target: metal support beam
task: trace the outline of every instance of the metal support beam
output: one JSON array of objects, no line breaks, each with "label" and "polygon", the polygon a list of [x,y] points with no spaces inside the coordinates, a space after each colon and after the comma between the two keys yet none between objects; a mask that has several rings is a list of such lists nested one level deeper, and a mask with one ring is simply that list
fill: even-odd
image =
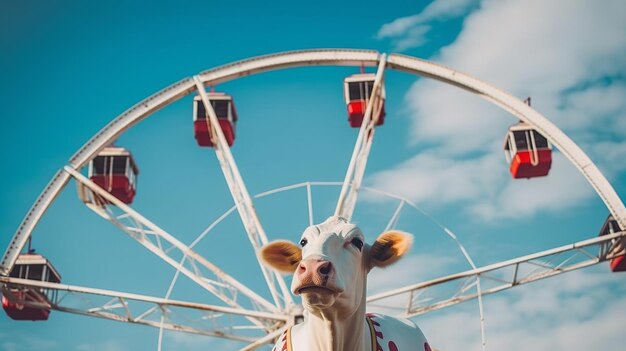
[{"label": "metal support beam", "polygon": [[[79,193],[89,208],[125,232],[132,238],[169,264],[226,303],[234,307],[241,307],[234,296],[229,296],[224,289],[218,287],[205,277],[200,274],[198,267],[204,267],[228,288],[240,292],[254,304],[259,306],[268,311],[275,311],[276,307],[247,287],[229,275],[158,226],[150,221],[81,174],[70,167],[65,167],[66,171],[79,182]],[[182,257],[186,257],[186,261],[192,267],[186,267],[172,257],[172,250],[163,248],[162,241],[172,245]],[[116,216],[112,211],[114,206],[123,212],[121,216]],[[129,224],[121,223],[122,218],[130,220]],[[149,237],[155,237],[155,242],[151,241]]]},{"label": "metal support beam", "polygon": [[334,215],[342,217],[350,220],[352,216],[365,170],[375,131],[375,126],[381,110],[383,106],[382,95],[382,88],[386,63],[386,55],[382,54],[380,57],[377,71],[372,91],[368,101],[365,114],[355,144],[353,152],[346,174]]},{"label": "metal support beam", "polygon": [[[626,242],[626,230],[616,233],[578,242],[510,260],[408,286],[368,297],[367,301],[370,306],[384,306],[384,300],[405,296],[408,300],[408,306],[403,315],[409,317],[444,308],[485,295],[491,294],[521,285],[577,269],[594,265],[625,254],[623,250],[616,254],[618,248]],[[475,292],[468,288],[468,284],[472,285],[478,283],[478,278],[484,285]],[[421,300],[420,296],[429,296]]]},{"label": "metal support beam", "polygon": [[[83,287],[79,286],[4,277],[0,277],[0,282],[4,296],[11,300],[30,307],[51,309],[58,311],[101,318],[135,324],[140,324],[160,328],[163,320],[163,328],[174,331],[178,331],[252,343],[257,341],[267,333],[266,329],[248,324],[242,324],[240,328],[235,328],[230,324],[235,317],[238,322],[245,323],[246,318],[261,320],[266,324],[274,326],[271,331],[279,330],[290,321],[290,316],[264,312],[161,298],[124,292]],[[11,289],[29,289],[55,291],[54,299],[45,303],[19,300],[12,294]],[[254,337],[247,333],[235,334],[238,329],[244,330],[257,329],[259,336]],[[221,320],[225,323],[222,327],[218,324]]]},{"label": "metal support beam", "polygon": [[[215,152],[226,181],[249,239],[256,253],[263,245],[268,243],[267,237],[258,217],[251,198],[244,183],[219,123],[217,116],[209,100],[203,84],[198,76],[194,76],[193,78],[207,113],[208,124],[210,122],[211,137],[215,139],[214,146]],[[268,268],[263,264],[259,256],[256,256],[258,263],[274,301],[276,307],[287,309],[294,304],[290,293],[282,276]]]}]

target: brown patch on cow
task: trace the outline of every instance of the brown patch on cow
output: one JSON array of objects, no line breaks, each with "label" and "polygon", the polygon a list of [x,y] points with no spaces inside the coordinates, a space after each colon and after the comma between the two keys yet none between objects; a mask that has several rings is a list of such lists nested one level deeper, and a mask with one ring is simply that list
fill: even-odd
[{"label": "brown patch on cow", "polygon": [[272,242],[264,246],[260,249],[259,256],[266,265],[279,271],[287,273],[293,273],[297,267],[302,258],[300,248],[294,244],[288,241],[281,240]]},{"label": "brown patch on cow", "polygon": [[387,260],[393,256],[396,252],[392,246],[392,243],[388,241],[382,242],[376,241],[372,247],[371,252],[372,257],[377,260],[383,261]]},{"label": "brown patch on cow", "polygon": [[389,231],[380,235],[371,247],[369,252],[370,268],[375,266],[378,267],[384,267],[394,263],[400,259],[409,249],[412,243],[412,235],[398,231]]}]

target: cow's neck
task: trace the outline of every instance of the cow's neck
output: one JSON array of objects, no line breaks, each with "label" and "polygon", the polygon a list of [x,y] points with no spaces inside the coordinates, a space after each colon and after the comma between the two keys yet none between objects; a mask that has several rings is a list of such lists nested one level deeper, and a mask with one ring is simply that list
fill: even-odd
[{"label": "cow's neck", "polygon": [[305,334],[308,339],[311,350],[328,350],[339,351],[362,350],[368,350],[369,346],[364,344],[369,337],[369,331],[366,339],[365,335],[366,328],[365,310],[361,310],[347,317],[340,317],[336,311],[330,312],[310,313],[307,321],[303,326]]},{"label": "cow's neck", "polygon": [[[319,311],[309,311],[307,320],[299,326],[295,342],[299,345],[305,346],[304,349],[318,351],[345,351],[370,350],[371,338],[365,317],[365,298],[354,312],[350,313],[337,309],[331,309]],[[294,351],[299,350],[296,346]]]}]

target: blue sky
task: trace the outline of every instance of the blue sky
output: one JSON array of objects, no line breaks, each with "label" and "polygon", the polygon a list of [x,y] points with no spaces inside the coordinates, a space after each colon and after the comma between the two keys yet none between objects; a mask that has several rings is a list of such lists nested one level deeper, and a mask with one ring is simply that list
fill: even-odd
[{"label": "blue sky", "polygon": [[[16,228],[46,183],[89,138],[120,113],[155,92],[179,80],[215,66],[258,55],[308,48],[359,48],[402,53],[442,63],[489,82],[521,98],[532,95],[534,107],[567,133],[597,164],[623,199],[626,193],[626,23],[626,6],[619,1],[500,1],[457,0],[426,2],[320,2],[315,4],[193,1],[178,3],[151,2],[5,1],[0,3],[0,140],[0,152],[6,164],[0,176],[0,246],[6,247]],[[508,175],[501,144],[507,127],[516,120],[476,97],[436,82],[389,70],[386,80],[388,120],[377,133],[364,183],[408,197],[457,234],[479,266],[595,236],[608,211],[583,178],[557,151],[549,178],[513,181]],[[251,194],[304,181],[342,181],[357,132],[346,124],[341,81],[358,68],[312,67],[265,73],[217,86],[235,97],[240,118],[233,152]],[[605,264],[492,296],[485,301],[488,350],[621,349],[626,322],[618,312],[626,308],[624,274],[611,274]],[[158,112],[123,135],[117,143],[132,150],[141,170],[135,208],[188,244],[232,203],[212,150],[197,147],[192,135],[190,98],[185,98]],[[75,184],[69,184],[34,232],[34,246],[52,260],[66,283],[163,297],[175,271],[84,207],[76,197]],[[0,350],[156,350],[157,331],[151,328],[54,312],[46,323],[16,323],[0,315]],[[455,247],[431,221],[407,209],[400,226],[417,236],[412,255],[393,269],[395,281],[384,280],[386,273],[374,272],[370,284],[373,290],[412,283],[469,268]],[[473,302],[416,318],[433,345],[441,350],[480,349],[477,306]],[[261,292],[250,246],[233,215],[197,250]],[[304,194],[296,192],[257,201],[258,211],[269,237],[296,240],[307,223]],[[395,204],[370,198],[360,203],[354,221],[369,225],[367,235],[371,240],[394,209]],[[167,332],[163,349],[199,350],[226,345],[210,338]],[[316,221],[331,214],[338,189],[316,189]],[[204,302],[207,297],[188,281],[180,280],[172,297]]]}]

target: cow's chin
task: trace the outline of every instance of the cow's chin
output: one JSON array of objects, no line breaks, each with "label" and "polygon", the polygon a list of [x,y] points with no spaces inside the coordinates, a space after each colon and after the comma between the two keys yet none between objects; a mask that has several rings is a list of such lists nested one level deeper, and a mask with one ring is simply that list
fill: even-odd
[{"label": "cow's chin", "polygon": [[302,302],[307,309],[317,309],[319,310],[328,308],[334,305],[338,295],[337,293],[328,289],[320,287],[310,287],[298,291],[302,298]]}]

